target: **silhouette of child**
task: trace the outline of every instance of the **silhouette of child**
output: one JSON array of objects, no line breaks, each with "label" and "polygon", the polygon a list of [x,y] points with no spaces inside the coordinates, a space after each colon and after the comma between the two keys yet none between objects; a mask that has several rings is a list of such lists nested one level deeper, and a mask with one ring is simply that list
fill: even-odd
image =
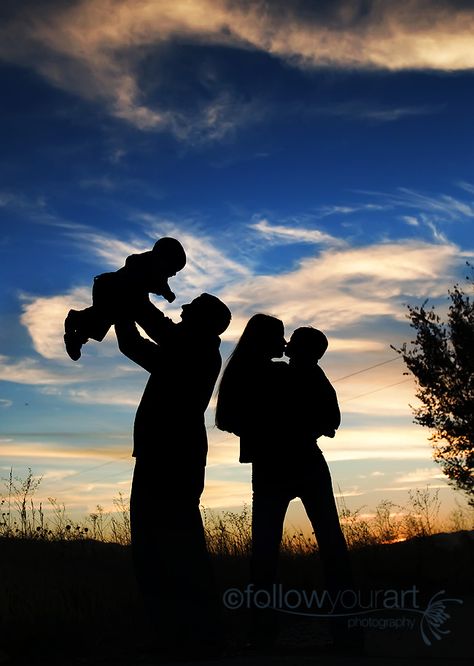
[{"label": "silhouette of child", "polygon": [[149,293],[163,296],[168,302],[174,302],[175,296],[168,284],[168,278],[173,276],[186,265],[186,254],[180,242],[173,238],[165,237],[158,240],[151,251],[130,255],[122,268],[114,272],[105,273],[95,277],[92,292],[92,306],[83,310],[70,310],[66,318],[64,339],[67,353],[73,361],[81,357],[81,347],[91,338],[101,342],[111,326],[119,318],[129,317],[133,320],[133,313],[139,309],[148,298]]},{"label": "silhouette of child", "polygon": [[307,433],[311,432],[312,436],[316,439],[323,435],[333,438],[341,420],[340,412],[335,391],[318,362],[327,350],[328,341],[325,335],[320,330],[310,327],[301,327],[294,331],[286,347],[285,354],[289,359],[289,364],[293,377],[292,401],[297,402],[294,406],[298,428]]}]

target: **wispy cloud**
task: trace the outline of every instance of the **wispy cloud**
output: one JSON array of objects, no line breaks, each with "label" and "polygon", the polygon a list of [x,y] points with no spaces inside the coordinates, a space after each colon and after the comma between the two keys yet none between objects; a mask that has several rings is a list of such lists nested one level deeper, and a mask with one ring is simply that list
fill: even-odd
[{"label": "wispy cloud", "polygon": [[107,387],[92,388],[70,389],[67,393],[68,397],[74,402],[94,405],[96,404],[136,408],[139,403],[143,387],[138,387],[128,386],[120,391],[107,385]]},{"label": "wispy cloud", "polygon": [[[395,208],[400,208],[415,209],[421,214],[430,214],[433,221],[455,221],[465,219],[472,219],[474,216],[474,202],[444,194],[433,195],[429,195],[406,188],[401,187],[394,193],[367,191],[360,191],[361,194],[369,195],[382,199],[385,204]],[[463,189],[469,192],[468,187],[464,184]]]},{"label": "wispy cloud", "polygon": [[74,289],[67,294],[45,297],[41,297],[24,294],[20,295],[23,305],[23,313],[21,317],[21,322],[27,329],[31,337],[35,351],[46,359],[59,359],[64,358],[64,344],[63,340],[64,328],[64,320],[70,308],[82,309],[91,305],[90,289],[84,287]]},{"label": "wispy cloud", "polygon": [[[151,100],[145,89],[149,87],[142,79],[140,64],[143,58],[153,56],[156,64],[156,81],[170,82],[164,66],[160,67],[162,51],[180,42],[258,50],[298,67],[307,69],[325,67],[392,70],[421,69],[456,71],[474,68],[472,36],[474,28],[474,13],[471,5],[439,0],[406,0],[402,3],[388,3],[378,0],[362,5],[346,0],[338,0],[332,3],[288,2],[257,3],[204,0],[191,3],[186,0],[146,0],[134,3],[123,0],[78,0],[72,3],[19,4],[4,21],[0,33],[0,55],[4,60],[32,67],[54,85],[106,106],[110,113],[144,130],[165,128],[185,137],[196,127],[219,139],[244,119],[255,115],[255,110],[234,96],[224,82],[211,90],[212,98],[193,113],[168,105],[158,83],[154,85],[155,99]],[[419,111],[403,107],[390,110],[382,109],[373,113],[373,120],[390,121]]]},{"label": "wispy cloud", "polygon": [[[94,363],[89,360],[88,364],[80,363],[72,364],[63,349],[60,358],[48,359],[39,357],[35,358],[28,356],[20,358],[16,358],[0,355],[0,381],[33,386],[50,386],[54,387],[95,382],[122,377],[125,371],[122,367],[118,367],[115,359],[110,358],[110,354],[104,354],[105,349],[101,348],[102,357],[99,362]],[[96,350],[87,349],[87,353],[97,359]],[[114,355],[118,356],[118,352],[114,345]]]},{"label": "wispy cloud", "polygon": [[0,355],[0,380],[10,382],[33,385],[40,384],[55,384],[74,383],[78,380],[70,373],[62,373],[55,368],[48,367],[39,359],[28,358],[14,359],[8,357],[4,355]]},{"label": "wispy cloud", "polygon": [[380,122],[393,122],[403,118],[411,116],[430,115],[440,111],[439,107],[396,107],[392,108],[368,108],[360,112],[360,116],[372,120]]},{"label": "wispy cloud", "polygon": [[410,472],[397,476],[394,480],[395,483],[406,484],[429,484],[434,481],[438,481],[445,478],[444,474],[438,469],[430,467],[432,468],[418,468]]},{"label": "wispy cloud", "polygon": [[277,244],[305,243],[321,245],[337,246],[346,245],[343,240],[318,229],[311,229],[292,226],[278,225],[273,225],[264,218],[248,226],[253,229],[263,236],[267,241]]},{"label": "wispy cloud", "polygon": [[472,194],[474,194],[474,184],[468,183],[464,181],[462,181],[458,183],[458,186],[462,189]]},{"label": "wispy cloud", "polygon": [[323,115],[372,121],[378,123],[395,122],[403,118],[429,115],[440,113],[444,108],[440,106],[412,106],[410,107],[382,106],[376,103],[369,103],[365,101],[351,101],[328,105],[315,108],[311,111],[317,115]]},{"label": "wispy cloud", "polygon": [[360,212],[368,212],[385,210],[391,206],[371,203],[364,203],[366,204],[352,205],[340,205],[324,206],[319,209],[317,216],[321,218],[334,215],[348,215]]},{"label": "wispy cloud", "polygon": [[420,223],[419,222],[415,216],[402,216],[401,218],[404,222],[410,226],[419,226]]},{"label": "wispy cloud", "polygon": [[331,332],[346,331],[357,323],[384,316],[400,320],[404,318],[402,302],[428,295],[435,297],[445,292],[448,275],[453,272],[459,260],[459,248],[452,244],[435,244],[416,241],[378,243],[356,248],[351,247],[325,250],[316,256],[304,259],[295,270],[283,274],[258,276],[221,291],[224,299],[239,312],[251,314],[260,311],[272,313],[283,318],[289,327],[312,323],[319,324]]},{"label": "wispy cloud", "polygon": [[150,239],[156,239],[164,235],[179,238],[185,249],[187,256],[186,267],[173,278],[173,287],[180,296],[180,300],[193,298],[203,291],[220,291],[227,285],[237,283],[251,276],[251,271],[249,267],[232,259],[226,252],[218,247],[216,240],[207,235],[200,229],[190,224],[180,224],[149,214],[140,214],[135,217],[145,223],[145,232]]}]

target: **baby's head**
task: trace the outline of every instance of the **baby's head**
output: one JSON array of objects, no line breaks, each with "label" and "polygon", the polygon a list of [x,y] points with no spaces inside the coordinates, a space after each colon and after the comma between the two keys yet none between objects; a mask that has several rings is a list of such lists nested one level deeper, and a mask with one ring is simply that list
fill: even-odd
[{"label": "baby's head", "polygon": [[318,361],[324,354],[328,346],[328,341],[325,335],[319,330],[312,327],[300,327],[294,331],[286,347],[285,354],[291,361],[296,362],[313,363]]},{"label": "baby's head", "polygon": [[179,241],[170,237],[163,237],[156,242],[151,252],[151,262],[156,265],[156,268],[163,277],[167,278],[173,276],[186,265],[186,255],[183,247]]},{"label": "baby's head", "polygon": [[186,265],[186,254],[180,242],[175,239],[169,237],[165,237],[158,240],[151,251],[146,252],[139,255],[141,261],[140,265],[142,282],[147,291],[155,294],[164,296],[169,302],[174,301],[174,295],[168,285],[168,278],[172,277]]}]

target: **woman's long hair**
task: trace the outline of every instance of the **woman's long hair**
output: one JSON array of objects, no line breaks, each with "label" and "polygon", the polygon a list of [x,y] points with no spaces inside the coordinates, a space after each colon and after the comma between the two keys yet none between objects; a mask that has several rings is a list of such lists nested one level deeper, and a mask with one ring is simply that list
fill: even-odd
[{"label": "woman's long hair", "polygon": [[244,402],[252,385],[252,373],[256,365],[269,358],[268,354],[269,338],[282,333],[283,323],[275,317],[260,313],[252,316],[248,322],[237,344],[228,360],[219,385],[215,421],[217,428],[240,435],[242,416],[245,410]]}]

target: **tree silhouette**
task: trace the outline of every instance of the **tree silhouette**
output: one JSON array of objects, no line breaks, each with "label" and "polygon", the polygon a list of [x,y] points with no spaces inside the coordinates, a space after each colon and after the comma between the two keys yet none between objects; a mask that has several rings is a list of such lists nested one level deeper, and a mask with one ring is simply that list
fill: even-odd
[{"label": "tree silhouette", "polygon": [[406,342],[401,348],[391,347],[401,354],[406,365],[416,378],[417,384],[416,396],[422,404],[419,408],[412,408],[415,416],[415,422],[434,430],[431,438],[434,449],[434,458],[441,466],[450,483],[468,494],[469,505],[474,505],[474,480],[473,476],[474,458],[474,304],[466,292],[468,288],[474,290],[473,280],[467,277],[467,287],[465,291],[457,284],[448,292],[451,303],[448,310],[446,324],[437,313],[434,306],[426,310],[426,300],[421,307],[408,306],[408,317],[411,321],[410,326],[416,330],[416,338],[409,349]]}]

